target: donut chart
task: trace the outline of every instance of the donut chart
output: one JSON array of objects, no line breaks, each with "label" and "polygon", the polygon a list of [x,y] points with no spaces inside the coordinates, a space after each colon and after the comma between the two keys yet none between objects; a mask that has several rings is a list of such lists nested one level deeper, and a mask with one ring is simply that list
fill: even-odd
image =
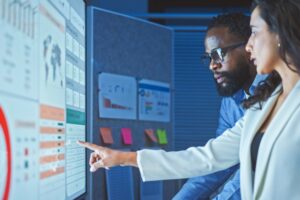
[{"label": "donut chart", "polygon": [[4,135],[4,139],[5,147],[7,154],[7,172],[5,180],[5,185],[4,192],[2,198],[4,200],[8,200],[9,198],[9,194],[11,179],[11,162],[12,160],[10,138],[7,121],[1,106],[0,109],[0,129],[2,129]]}]

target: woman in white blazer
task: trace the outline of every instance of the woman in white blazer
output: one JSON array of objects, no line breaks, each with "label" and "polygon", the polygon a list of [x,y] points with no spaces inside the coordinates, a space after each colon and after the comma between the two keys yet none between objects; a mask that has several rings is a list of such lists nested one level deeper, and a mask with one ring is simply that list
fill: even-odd
[{"label": "woman in white blazer", "polygon": [[271,73],[270,77],[258,88],[254,96],[244,102],[245,107],[249,108],[243,118],[237,122],[235,126],[224,133],[219,137],[211,140],[203,147],[192,147],[184,151],[168,152],[161,150],[143,150],[135,152],[123,152],[102,147],[85,142],[77,142],[81,145],[94,151],[90,158],[91,172],[101,167],[110,167],[118,165],[129,165],[138,167],[144,181],[156,180],[177,179],[209,174],[232,166],[240,162],[241,186],[241,192],[242,198],[247,200],[256,199],[290,199],[300,199],[300,78],[300,21],[298,17],[300,10],[300,0],[258,0],[255,1],[250,24],[252,28],[252,33],[246,46],[246,50],[251,53],[251,58],[257,67],[257,73],[262,74]]}]

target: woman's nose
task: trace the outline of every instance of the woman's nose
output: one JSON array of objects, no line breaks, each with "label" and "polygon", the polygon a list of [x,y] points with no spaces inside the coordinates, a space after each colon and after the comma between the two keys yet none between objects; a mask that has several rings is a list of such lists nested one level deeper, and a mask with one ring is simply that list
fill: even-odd
[{"label": "woman's nose", "polygon": [[245,50],[250,53],[252,52],[252,44],[251,37],[250,37],[245,47]]}]

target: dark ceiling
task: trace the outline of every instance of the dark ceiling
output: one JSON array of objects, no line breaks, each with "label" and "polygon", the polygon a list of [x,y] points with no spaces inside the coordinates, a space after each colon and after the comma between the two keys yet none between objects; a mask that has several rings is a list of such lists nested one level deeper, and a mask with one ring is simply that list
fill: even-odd
[{"label": "dark ceiling", "polygon": [[251,4],[252,0],[149,0],[148,2],[149,8],[149,12],[156,12],[160,13],[165,12],[168,10],[179,9],[193,9],[206,7],[207,8],[225,8],[232,7],[249,8]]}]

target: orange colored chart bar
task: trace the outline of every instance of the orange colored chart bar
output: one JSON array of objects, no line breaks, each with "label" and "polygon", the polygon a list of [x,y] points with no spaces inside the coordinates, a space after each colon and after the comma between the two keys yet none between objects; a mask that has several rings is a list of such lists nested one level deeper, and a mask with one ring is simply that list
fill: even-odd
[{"label": "orange colored chart bar", "polygon": [[43,134],[63,134],[65,133],[65,129],[63,128],[46,127],[45,127],[41,127],[40,129],[40,133]]},{"label": "orange colored chart bar", "polygon": [[44,142],[40,142],[40,148],[43,149],[52,148],[56,148],[63,147],[64,146],[64,142],[62,141],[48,141]]},{"label": "orange colored chart bar", "polygon": [[65,121],[65,114],[64,109],[59,108],[51,106],[45,105],[41,105],[40,108],[40,118],[43,119],[47,119],[59,121]]},{"label": "orange colored chart bar", "polygon": [[47,164],[49,163],[61,161],[65,159],[65,155],[63,154],[56,154],[58,155],[53,155],[41,157],[40,160],[40,164]]},{"label": "orange colored chart bar", "polygon": [[40,179],[43,179],[48,178],[52,176],[58,175],[59,174],[64,173],[65,170],[64,167],[58,167],[60,168],[56,168],[51,170],[45,171],[40,173]]}]

